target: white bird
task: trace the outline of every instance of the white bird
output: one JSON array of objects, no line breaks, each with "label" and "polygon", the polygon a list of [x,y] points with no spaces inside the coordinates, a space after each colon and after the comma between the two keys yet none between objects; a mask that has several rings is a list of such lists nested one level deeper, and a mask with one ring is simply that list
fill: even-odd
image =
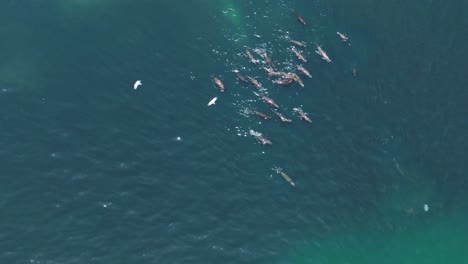
[{"label": "white bird", "polygon": [[212,106],[211,105],[215,104],[215,103],[217,99],[217,97],[214,97],[208,104],[208,106]]},{"label": "white bird", "polygon": [[137,80],[134,84],[133,88],[134,86],[134,89],[137,89],[141,84],[142,86],[142,84],[141,80]]},{"label": "white bird", "polygon": [[425,212],[429,211],[429,206],[426,204],[424,204],[424,210]]}]

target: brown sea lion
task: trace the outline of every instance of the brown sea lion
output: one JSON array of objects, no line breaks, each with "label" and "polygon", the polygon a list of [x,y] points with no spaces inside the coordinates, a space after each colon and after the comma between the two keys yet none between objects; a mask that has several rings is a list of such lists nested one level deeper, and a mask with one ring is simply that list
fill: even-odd
[{"label": "brown sea lion", "polygon": [[296,17],[299,22],[304,25],[306,25],[306,23],[304,19],[302,17],[296,10],[292,9],[292,11]]},{"label": "brown sea lion", "polygon": [[210,76],[213,81],[218,87],[221,91],[224,91],[225,88],[223,82],[217,77],[213,75],[210,75]]}]

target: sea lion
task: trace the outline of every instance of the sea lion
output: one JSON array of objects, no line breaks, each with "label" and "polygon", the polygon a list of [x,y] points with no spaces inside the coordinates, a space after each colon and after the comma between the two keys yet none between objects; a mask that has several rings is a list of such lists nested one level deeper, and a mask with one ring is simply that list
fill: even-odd
[{"label": "sea lion", "polygon": [[266,120],[266,119],[270,119],[271,117],[261,112],[254,110],[253,113],[258,116]]},{"label": "sea lion", "polygon": [[279,85],[284,86],[291,84],[293,80],[292,78],[285,78],[281,79],[273,80],[272,82]]},{"label": "sea lion", "polygon": [[293,73],[279,72],[282,77],[288,79],[294,79],[294,75]]},{"label": "sea lion", "polygon": [[279,72],[277,72],[270,68],[264,67],[262,67],[267,73],[270,76],[279,76],[282,74]]},{"label": "sea lion", "polygon": [[328,62],[331,62],[331,60],[327,54],[320,46],[316,44],[317,50],[315,52],[320,55],[321,55],[322,59],[323,59]]},{"label": "sea lion", "polygon": [[250,135],[254,136],[258,141],[264,145],[272,145],[272,142],[264,137],[263,138],[262,134],[253,130],[250,130]]},{"label": "sea lion", "polygon": [[249,79],[248,81],[247,78],[244,76],[240,74],[238,70],[234,70],[233,72],[234,72],[239,80],[246,83],[249,83]]},{"label": "sea lion", "polygon": [[247,56],[251,62],[255,64],[259,62],[260,61],[254,58],[254,57],[248,48],[245,50]]},{"label": "sea lion", "polygon": [[348,39],[349,38],[345,35],[339,32],[337,32],[337,36],[338,34],[339,36],[343,42],[346,42]]},{"label": "sea lion", "polygon": [[284,173],[282,169],[278,167],[274,168],[274,170],[282,176],[290,185],[295,186],[295,184],[291,178],[285,173]]},{"label": "sea lion", "polygon": [[305,75],[309,77],[310,78],[312,78],[312,76],[309,71],[305,69],[302,65],[297,65],[297,69],[300,70],[298,71]]},{"label": "sea lion", "polygon": [[301,110],[303,109],[297,108],[293,108],[293,110],[297,112],[300,118],[310,123],[312,123],[312,120],[308,117],[306,113]]},{"label": "sea lion", "polygon": [[272,145],[272,142],[271,141],[267,139],[262,136],[258,136],[256,137],[258,141],[264,145]]},{"label": "sea lion", "polygon": [[293,73],[292,76],[293,74],[293,79],[302,87],[304,87],[304,84],[300,78],[297,74]]},{"label": "sea lion", "polygon": [[282,114],[281,114],[276,111],[273,111],[280,119],[282,122],[290,123],[293,121],[290,119],[285,118]]},{"label": "sea lion", "polygon": [[302,47],[306,47],[306,44],[303,42],[298,41],[291,39],[290,42],[298,46]]},{"label": "sea lion", "polygon": [[246,76],[250,83],[252,84],[259,89],[263,88],[262,87],[262,86],[257,80],[252,77],[248,76]]},{"label": "sea lion", "polygon": [[356,78],[358,74],[358,71],[356,65],[354,65],[352,69],[352,74],[354,78]]},{"label": "sea lion", "polygon": [[223,83],[220,79],[213,75],[210,75],[210,76],[213,81],[218,87],[221,91],[224,91],[224,87],[225,88]]},{"label": "sea lion", "polygon": [[406,176],[402,169],[401,169],[400,165],[396,159],[397,158],[393,158],[393,161],[395,165],[395,167],[399,173],[400,175],[405,176]]},{"label": "sea lion", "polygon": [[270,98],[264,95],[265,94],[260,94],[260,97],[267,103],[272,106],[276,108],[279,108],[279,106]]},{"label": "sea lion", "polygon": [[273,68],[275,68],[274,64],[273,64],[272,60],[269,55],[265,52],[264,51],[263,56],[268,64]]},{"label": "sea lion", "polygon": [[307,62],[307,60],[305,58],[300,52],[293,48],[292,51],[298,58],[299,59],[303,61],[303,62]]},{"label": "sea lion", "polygon": [[304,25],[306,25],[306,22],[305,21],[301,16],[296,10],[292,9],[292,11],[296,17],[299,22]]}]

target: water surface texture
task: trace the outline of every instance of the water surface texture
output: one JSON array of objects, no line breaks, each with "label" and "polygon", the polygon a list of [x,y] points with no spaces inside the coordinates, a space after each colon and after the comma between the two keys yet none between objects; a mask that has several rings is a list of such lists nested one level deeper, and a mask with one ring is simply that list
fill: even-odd
[{"label": "water surface texture", "polygon": [[[7,0],[0,2],[0,99],[2,108],[0,134],[0,263],[76,264],[87,263],[282,263],[313,264],[468,263],[468,218],[467,171],[468,100],[466,67],[468,34],[468,1],[284,0],[190,0],[184,1],[154,0],[29,0],[17,1]],[[314,78],[301,77],[306,87],[295,84],[285,87],[274,85],[260,66],[249,62],[244,52],[247,46],[260,61],[262,52],[267,52],[279,70],[292,71],[299,62],[291,50],[290,38],[308,43],[306,48],[299,48],[308,61],[303,64]],[[263,120],[252,114],[252,108],[273,116],[269,106],[253,93],[259,90],[236,79],[233,69],[257,79],[266,88],[263,92],[280,105],[279,111],[294,122],[287,124],[275,119]],[[332,60],[329,64],[315,54],[315,43],[322,46]],[[309,114],[313,124],[300,120],[293,109],[299,107]],[[225,82],[225,92],[220,92],[209,77],[212,73]],[[261,132],[273,145],[261,145],[249,131]],[[294,180],[294,187],[273,170],[278,166]],[[296,9],[306,21],[306,26],[299,23],[290,9]],[[336,32],[347,34],[349,42],[341,42]],[[142,80],[143,85],[134,91],[133,82]],[[213,97],[219,97],[214,106],[206,106]],[[351,74],[354,65],[358,71],[357,79]]]}]

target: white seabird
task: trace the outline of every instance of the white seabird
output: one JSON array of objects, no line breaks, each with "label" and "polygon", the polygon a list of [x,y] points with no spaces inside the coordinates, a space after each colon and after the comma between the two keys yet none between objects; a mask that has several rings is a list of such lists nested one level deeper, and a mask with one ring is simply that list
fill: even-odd
[{"label": "white seabird", "polygon": [[208,106],[212,106],[211,105],[215,104],[215,103],[217,99],[217,97],[214,97],[208,104]]},{"label": "white seabird", "polygon": [[133,88],[134,86],[134,89],[137,89],[141,84],[142,86],[142,84],[141,80],[137,80],[134,84]]}]

